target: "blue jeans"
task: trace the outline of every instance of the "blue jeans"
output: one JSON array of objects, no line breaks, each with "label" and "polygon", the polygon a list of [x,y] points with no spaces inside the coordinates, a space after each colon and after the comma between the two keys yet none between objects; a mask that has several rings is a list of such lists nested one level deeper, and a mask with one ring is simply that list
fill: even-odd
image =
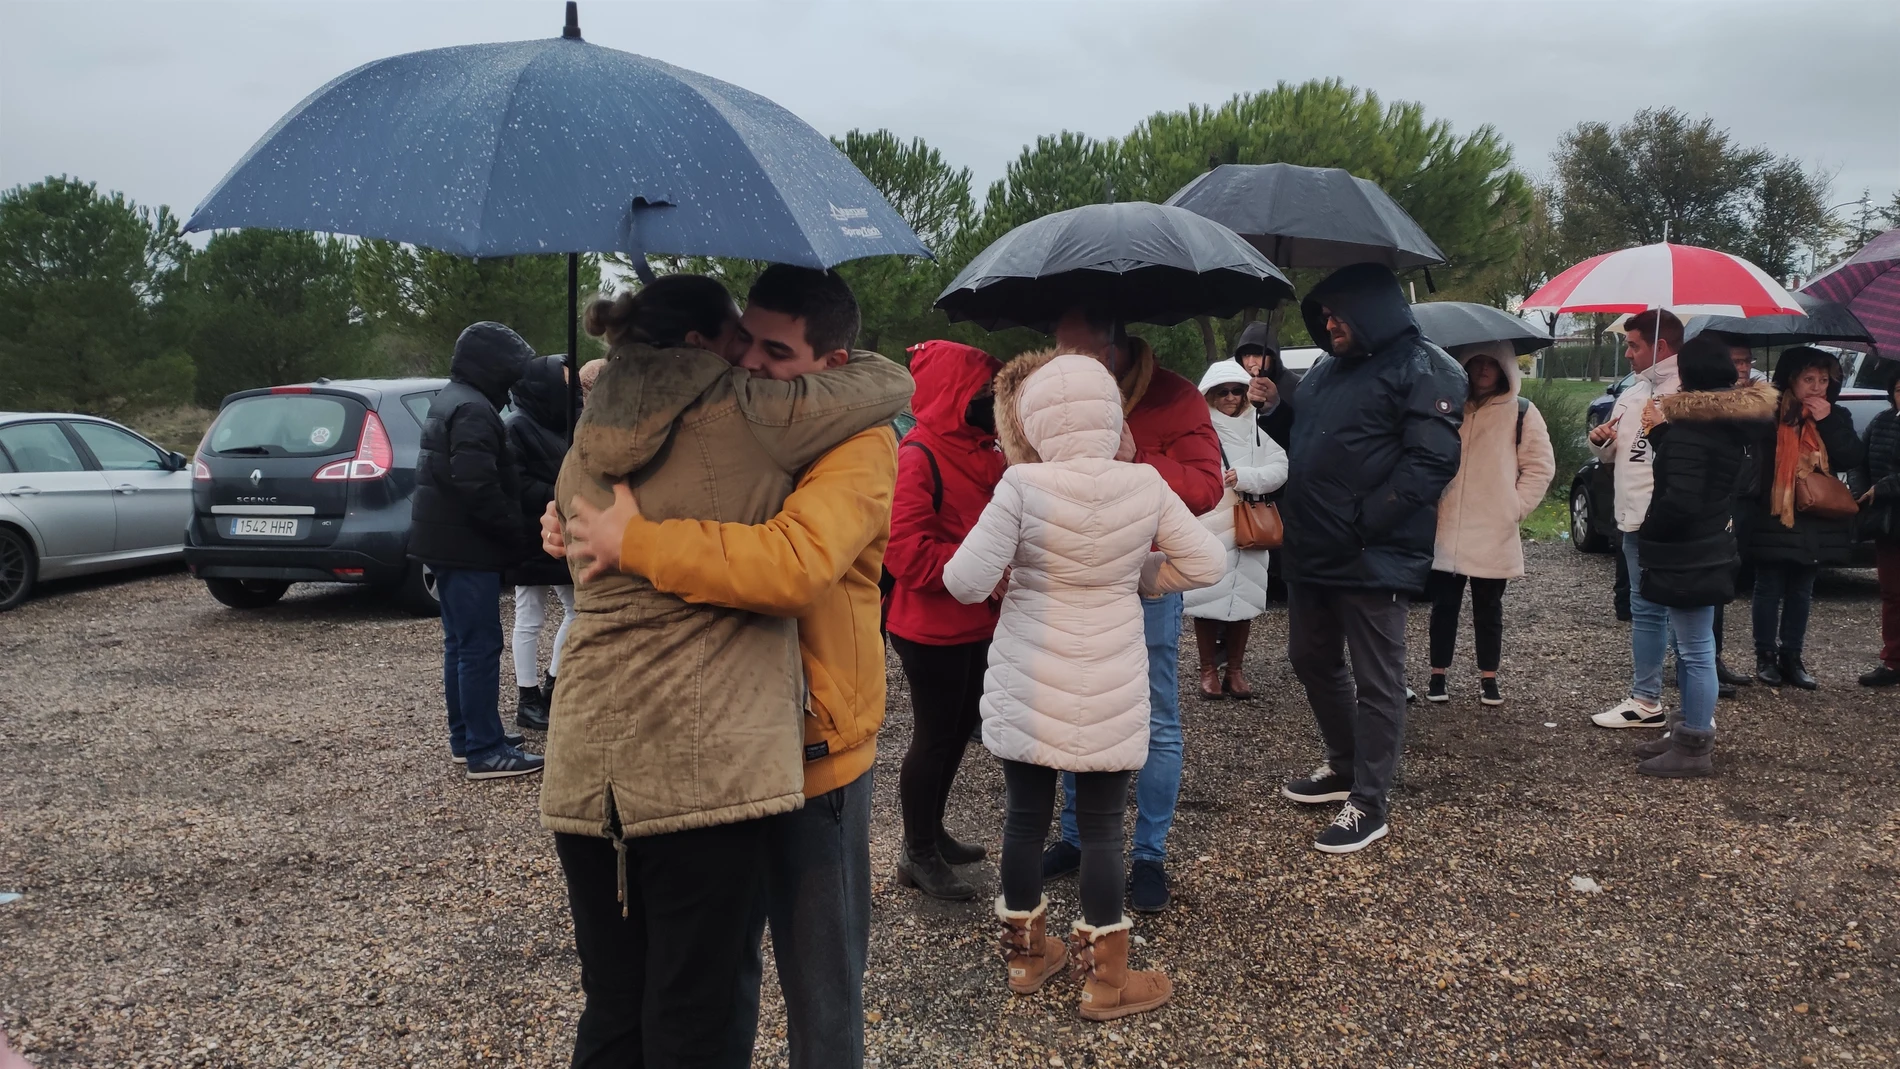
[{"label": "blue jeans", "polygon": [[[1642,597],[1638,556],[1638,540],[1634,533],[1625,533],[1622,539],[1622,552],[1632,579],[1630,597],[1633,668],[1631,695],[1653,705],[1661,703],[1663,686],[1663,664],[1670,637],[1671,610],[1655,604]],[[1704,629],[1712,634],[1712,623]]]},{"label": "blue jeans", "polygon": [[498,694],[503,637],[499,614],[501,572],[436,568],[444,641],[444,687],[452,752],[477,763],[505,746],[498,708]]},{"label": "blue jeans", "polygon": [[1715,607],[1707,606],[1695,608],[1667,608],[1669,623],[1674,633],[1683,724],[1688,728],[1700,731],[1711,731],[1718,692],[1715,664],[1715,645],[1713,627]]},{"label": "blue jeans", "polygon": [[[1178,688],[1179,645],[1182,625],[1182,595],[1174,594],[1155,599],[1142,599],[1150,697],[1149,747],[1146,762],[1135,778],[1137,811],[1131,859],[1165,862],[1167,840],[1174,818],[1183,770],[1183,748]],[[1061,817],[1062,840],[1079,848],[1081,844],[1075,809],[1076,787],[1074,774],[1063,774],[1064,806]]]}]

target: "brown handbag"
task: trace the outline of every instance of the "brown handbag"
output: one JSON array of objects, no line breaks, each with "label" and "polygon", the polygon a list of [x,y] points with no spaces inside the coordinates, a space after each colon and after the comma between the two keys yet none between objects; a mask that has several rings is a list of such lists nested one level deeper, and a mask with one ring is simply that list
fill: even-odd
[{"label": "brown handbag", "polygon": [[[1276,504],[1264,498],[1237,493],[1234,511],[1235,548],[1241,550],[1270,550],[1282,548],[1284,539],[1284,527]],[[1221,451],[1224,466],[1232,469],[1223,447]]]},{"label": "brown handbag", "polygon": [[1793,483],[1795,511],[1826,519],[1843,519],[1855,516],[1860,509],[1850,489],[1836,477],[1824,471],[1816,470],[1798,476]]}]

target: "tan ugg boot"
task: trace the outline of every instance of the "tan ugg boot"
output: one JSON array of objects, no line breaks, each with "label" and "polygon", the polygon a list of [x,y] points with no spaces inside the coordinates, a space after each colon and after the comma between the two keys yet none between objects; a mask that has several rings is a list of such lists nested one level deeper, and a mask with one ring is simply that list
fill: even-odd
[{"label": "tan ugg boot", "polygon": [[1060,939],[1046,934],[1046,909],[1049,901],[1044,895],[1035,910],[1024,912],[1009,911],[1001,895],[995,901],[995,913],[1005,926],[999,941],[1006,962],[1008,987],[1017,994],[1033,994],[1052,976],[1061,971],[1065,963],[1064,946]]},{"label": "tan ugg boot", "polygon": [[1129,971],[1128,952],[1133,920],[1125,918],[1116,924],[1093,928],[1080,921],[1074,923],[1069,947],[1070,961],[1077,978],[1085,981],[1080,997],[1079,1012],[1083,1018],[1099,1021],[1111,1020],[1157,1008],[1168,1000],[1171,994],[1171,980],[1161,971]]}]

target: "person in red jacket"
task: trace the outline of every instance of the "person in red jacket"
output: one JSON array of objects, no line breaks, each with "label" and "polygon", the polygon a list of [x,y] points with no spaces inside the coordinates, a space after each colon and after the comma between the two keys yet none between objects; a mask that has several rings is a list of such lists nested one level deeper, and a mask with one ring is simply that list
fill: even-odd
[{"label": "person in red jacket", "polygon": [[[1216,507],[1223,496],[1223,466],[1219,439],[1212,425],[1206,401],[1192,381],[1158,366],[1153,350],[1142,339],[1127,335],[1109,309],[1075,308],[1058,321],[1054,333],[1059,351],[1085,353],[1101,361],[1120,383],[1125,416],[1124,440],[1116,460],[1152,465],[1193,513],[1200,516]],[[1148,757],[1136,780],[1137,817],[1131,853],[1129,906],[1138,912],[1161,912],[1171,899],[1165,870],[1166,842],[1173,821],[1184,762],[1177,683],[1183,598],[1178,593],[1143,601],[1145,640],[1149,657],[1150,733]],[[1045,880],[1079,870],[1081,856],[1073,777],[1065,775],[1062,839],[1048,848],[1043,859]]]},{"label": "person in red jacket", "polygon": [[975,896],[977,890],[950,867],[983,859],[984,848],[959,842],[942,827],[948,794],[978,717],[989,646],[1000,611],[996,598],[968,606],[951,597],[943,583],[944,568],[987,505],[1006,465],[996,440],[991,384],[1002,364],[982,350],[948,341],[927,341],[911,349],[910,371],[917,387],[912,404],[917,423],[901,443],[885,568],[893,576],[886,626],[909,683],[914,720],[912,741],[900,768],[899,792],[904,834],[898,881],[935,897],[961,900]]}]

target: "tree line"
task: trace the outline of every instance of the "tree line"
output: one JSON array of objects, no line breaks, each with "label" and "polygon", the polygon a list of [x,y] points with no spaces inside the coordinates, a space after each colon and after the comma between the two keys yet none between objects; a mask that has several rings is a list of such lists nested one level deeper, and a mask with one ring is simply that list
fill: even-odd
[{"label": "tree line", "polygon": [[[1451,261],[1431,276],[1438,296],[1505,306],[1569,264],[1608,249],[1660,240],[1665,222],[1672,240],[1736,252],[1783,278],[1827,261],[1843,242],[1900,221],[1900,195],[1881,211],[1864,205],[1855,225],[1837,222],[1829,210],[1830,176],[1768,149],[1742,145],[1712,122],[1669,109],[1645,110],[1621,125],[1585,122],[1563,135],[1546,177],[1532,177],[1488,124],[1462,136],[1414,102],[1383,102],[1373,93],[1326,79],[1238,95],[1222,105],[1153,114],[1119,140],[1065,131],[1037,139],[978,197],[969,168],[956,168],[924,141],[884,131],[851,131],[835,141],[936,253],[936,260],[876,258],[842,266],[863,305],[863,345],[901,359],[906,347],[931,337],[956,337],[1006,357],[1042,341],[1030,331],[989,334],[968,324],[951,325],[930,304],[965,263],[1006,230],[1050,212],[1111,200],[1161,200],[1217,164],[1280,162],[1343,168],[1378,183],[1429,232]],[[472,320],[496,319],[513,325],[542,353],[566,346],[566,257],[530,256],[477,260],[382,241],[264,230],[219,231],[199,250],[183,241],[177,217],[63,175],[0,193],[0,409],[71,409],[119,415],[188,402],[211,407],[233,390],[316,378],[445,372],[455,334]],[[1250,314],[1232,320],[1140,329],[1168,365],[1195,374],[1210,354],[1224,352]],[[741,295],[762,264],[662,256],[655,269],[711,272]],[[582,257],[581,289],[591,295],[626,284],[631,266],[621,257]],[[1292,343],[1305,339],[1296,315],[1283,331]]]}]

